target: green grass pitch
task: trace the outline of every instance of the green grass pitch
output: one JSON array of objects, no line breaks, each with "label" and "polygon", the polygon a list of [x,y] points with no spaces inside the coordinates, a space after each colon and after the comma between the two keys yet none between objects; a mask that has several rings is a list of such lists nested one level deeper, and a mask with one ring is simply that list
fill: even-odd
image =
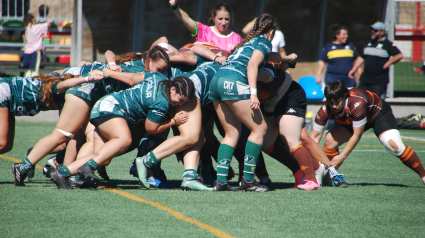
[{"label": "green grass pitch", "polygon": [[[266,162],[270,176],[273,182],[273,191],[265,193],[233,192],[184,192],[179,189],[168,190],[152,189],[142,189],[137,180],[127,173],[136,152],[115,158],[107,168],[111,182],[100,183],[107,187],[114,188],[148,201],[153,201],[182,214],[186,217],[220,230],[225,234],[236,237],[424,237],[425,231],[424,217],[425,211],[425,187],[418,175],[406,167],[394,156],[388,153],[371,131],[368,131],[340,169],[350,184],[349,188],[344,189],[325,186],[317,191],[303,191],[292,188],[294,180],[289,169],[266,156]],[[174,216],[145,202],[139,202],[105,189],[75,190],[58,190],[54,184],[43,176],[41,169],[36,169],[35,177],[23,187],[14,187],[13,182],[13,175],[10,168],[14,158],[21,160],[25,157],[26,150],[34,145],[37,140],[51,132],[56,124],[53,123],[17,122],[14,150],[0,157],[0,237],[216,237],[209,228],[204,229],[178,216]],[[422,131],[401,130],[402,136],[408,138],[403,141],[415,150],[424,164],[425,152],[425,144]],[[179,187],[181,182],[183,167],[173,156],[164,160],[163,167],[172,186]],[[47,156],[38,164],[43,167],[46,162]],[[237,163],[234,159],[232,166],[237,169]]]}]

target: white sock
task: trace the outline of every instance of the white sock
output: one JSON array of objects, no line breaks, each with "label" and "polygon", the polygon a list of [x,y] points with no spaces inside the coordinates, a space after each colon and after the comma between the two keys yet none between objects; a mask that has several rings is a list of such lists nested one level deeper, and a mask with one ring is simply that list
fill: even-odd
[{"label": "white sock", "polygon": [[422,180],[425,184],[425,175],[423,178],[422,176]]},{"label": "white sock", "polygon": [[339,174],[333,166],[329,166],[331,167],[328,167],[329,172],[331,177],[332,178],[337,175],[339,175]]}]

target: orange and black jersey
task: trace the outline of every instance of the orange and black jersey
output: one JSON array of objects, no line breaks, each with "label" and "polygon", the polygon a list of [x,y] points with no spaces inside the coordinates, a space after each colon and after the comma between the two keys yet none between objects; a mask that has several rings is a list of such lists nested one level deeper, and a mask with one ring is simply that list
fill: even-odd
[{"label": "orange and black jersey", "polygon": [[334,112],[330,106],[326,101],[319,110],[316,116],[314,126],[315,131],[323,131],[326,124],[329,119],[333,120],[337,123],[345,125],[351,125],[354,127],[359,127],[364,125],[369,122],[373,122],[376,118],[382,109],[383,102],[382,99],[375,94],[366,90],[358,88],[354,88],[349,91],[350,95],[345,101],[344,107],[341,113]]},{"label": "orange and black jersey", "polygon": [[282,63],[271,62],[271,61],[266,63],[263,69],[269,71],[273,77],[272,81],[266,83],[262,82],[257,82],[257,86],[259,90],[258,94],[258,98],[261,99],[266,99],[271,98],[276,95],[278,88],[282,85],[285,80],[285,72],[282,72],[280,68],[281,64]]}]

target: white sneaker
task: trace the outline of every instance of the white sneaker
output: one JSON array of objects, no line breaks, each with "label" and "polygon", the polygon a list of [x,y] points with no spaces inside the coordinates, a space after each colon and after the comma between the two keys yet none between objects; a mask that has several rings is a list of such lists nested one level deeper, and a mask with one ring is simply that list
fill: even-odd
[{"label": "white sneaker", "polygon": [[314,172],[316,179],[317,183],[321,186],[322,186],[322,182],[324,177],[327,172],[325,168],[325,165],[321,163],[319,163],[320,165],[318,169],[314,171]]}]

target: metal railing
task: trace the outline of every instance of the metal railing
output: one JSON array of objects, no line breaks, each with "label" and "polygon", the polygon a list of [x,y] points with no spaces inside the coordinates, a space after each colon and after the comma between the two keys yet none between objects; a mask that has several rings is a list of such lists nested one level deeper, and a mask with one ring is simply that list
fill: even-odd
[{"label": "metal railing", "polygon": [[[60,22],[67,21],[71,21],[73,17],[72,14],[68,14],[73,10],[70,11],[70,6],[69,2],[74,0],[37,0],[37,7],[35,17],[37,21],[44,19]],[[28,12],[32,11],[31,6],[31,0],[1,0],[1,9],[0,20],[23,20],[23,18]],[[47,8],[51,16],[40,16],[38,9],[39,5],[44,5],[44,12],[47,12]]]}]

